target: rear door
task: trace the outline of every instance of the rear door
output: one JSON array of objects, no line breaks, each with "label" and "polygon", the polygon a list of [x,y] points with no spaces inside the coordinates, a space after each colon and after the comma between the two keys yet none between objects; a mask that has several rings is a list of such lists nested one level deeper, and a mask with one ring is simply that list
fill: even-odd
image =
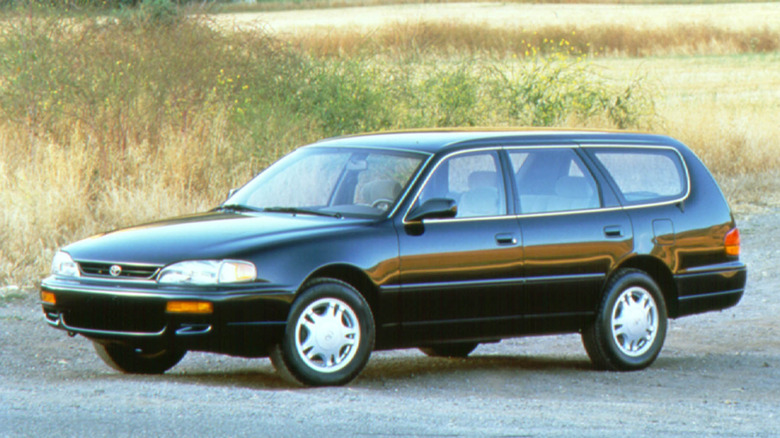
[{"label": "rear door", "polygon": [[575,330],[591,319],[599,303],[606,276],[615,265],[633,250],[633,234],[630,219],[620,206],[613,193],[593,167],[588,165],[589,159],[575,147],[506,148],[511,166],[518,217],[524,244],[524,286],[521,312],[525,315],[522,331],[528,333],[544,333]]}]

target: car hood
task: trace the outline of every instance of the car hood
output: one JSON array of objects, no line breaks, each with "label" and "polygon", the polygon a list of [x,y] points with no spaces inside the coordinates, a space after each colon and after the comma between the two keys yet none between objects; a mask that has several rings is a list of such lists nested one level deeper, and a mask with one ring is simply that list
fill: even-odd
[{"label": "car hood", "polygon": [[311,238],[334,229],[344,229],[370,222],[364,219],[336,218],[276,213],[252,213],[242,214],[223,212],[212,212],[180,217],[100,234],[67,246],[62,249],[67,252],[77,261],[92,261],[162,265],[184,260],[236,258],[255,251],[262,246],[303,238]]}]

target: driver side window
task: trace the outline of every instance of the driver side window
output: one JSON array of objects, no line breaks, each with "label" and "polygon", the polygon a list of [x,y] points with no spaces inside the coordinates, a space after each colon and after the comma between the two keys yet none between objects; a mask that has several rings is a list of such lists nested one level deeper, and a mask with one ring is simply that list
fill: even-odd
[{"label": "driver side window", "polygon": [[418,202],[422,203],[432,198],[447,198],[455,201],[458,208],[457,218],[482,217],[506,215],[506,198],[503,180],[496,151],[486,151],[461,154],[456,155],[446,159],[440,164],[429,179],[422,191]]}]

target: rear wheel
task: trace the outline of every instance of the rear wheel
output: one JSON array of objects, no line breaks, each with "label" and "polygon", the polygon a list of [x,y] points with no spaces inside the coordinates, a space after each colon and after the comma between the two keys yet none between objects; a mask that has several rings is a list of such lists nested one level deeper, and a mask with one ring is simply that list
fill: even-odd
[{"label": "rear wheel", "polygon": [[100,343],[93,340],[93,345],[98,355],[106,364],[115,369],[124,373],[143,374],[161,374],[173,367],[185,356],[186,351],[163,349],[147,349],[139,348],[113,343]]},{"label": "rear wheel", "polygon": [[459,342],[455,343],[438,344],[419,349],[426,355],[433,357],[444,357],[465,358],[476,349],[479,344],[475,342]]},{"label": "rear wheel", "polygon": [[270,356],[273,364],[282,376],[288,380],[312,386],[342,385],[354,379],[366,365],[374,345],[374,320],[370,309],[364,298],[349,284],[333,279],[320,279],[309,283],[292,306],[282,342],[272,348]]},{"label": "rear wheel", "polygon": [[646,368],[654,361],[660,352],[664,342],[668,323],[664,298],[657,284],[644,272],[632,269],[626,269],[618,272],[608,284],[595,321],[582,332],[582,340],[588,354],[595,366],[602,369],[626,371]]}]

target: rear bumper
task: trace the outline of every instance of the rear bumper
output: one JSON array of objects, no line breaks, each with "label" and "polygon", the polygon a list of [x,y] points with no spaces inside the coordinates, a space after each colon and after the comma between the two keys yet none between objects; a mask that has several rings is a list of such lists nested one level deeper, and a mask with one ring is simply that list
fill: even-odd
[{"label": "rear bumper", "polygon": [[[294,294],[287,290],[269,287],[259,289],[222,291],[218,290],[158,290],[141,287],[112,287],[47,280],[41,286],[41,291],[54,293],[57,304],[42,303],[45,321],[52,327],[102,342],[116,342],[136,346],[161,346],[189,350],[207,351],[253,357],[266,355],[268,347],[279,341],[284,331],[287,316]],[[207,301],[213,304],[213,313],[207,314],[167,313],[166,304],[173,300],[188,300]]]},{"label": "rear bumper", "polygon": [[677,317],[712,311],[720,310],[734,306],[739,302],[744,292],[747,279],[747,266],[740,262],[732,262],[688,270],[684,273],[674,276],[678,292],[678,300],[677,313],[671,316]]}]

